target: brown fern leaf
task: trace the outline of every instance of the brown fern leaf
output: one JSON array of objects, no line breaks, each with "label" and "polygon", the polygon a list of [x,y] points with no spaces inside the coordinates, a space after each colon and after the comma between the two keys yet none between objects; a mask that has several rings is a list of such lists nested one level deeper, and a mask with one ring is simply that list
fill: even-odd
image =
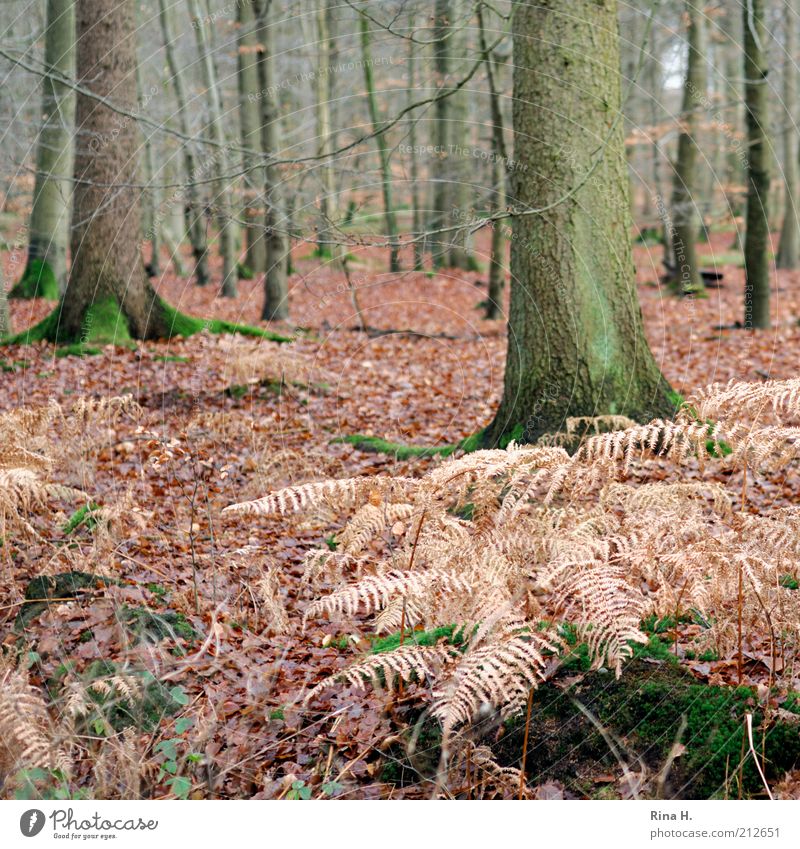
[{"label": "brown fern leaf", "polygon": [[467,653],[455,669],[450,678],[436,687],[433,713],[441,721],[446,739],[458,725],[467,724],[482,710],[493,708],[500,710],[504,717],[512,714],[524,703],[531,688],[535,688],[546,676],[547,656],[557,653],[557,647],[543,636],[535,633],[509,635],[501,641],[492,642]]},{"label": "brown fern leaf", "polygon": [[0,778],[25,769],[38,768],[46,770],[59,769],[69,772],[69,759],[56,743],[49,716],[42,695],[30,684],[26,672],[7,668],[0,675]]},{"label": "brown fern leaf", "polygon": [[469,593],[471,589],[470,584],[455,573],[440,569],[430,569],[419,572],[402,572],[393,570],[381,575],[370,576],[347,586],[311,603],[307,609],[304,617],[305,621],[326,613],[330,615],[339,614],[354,615],[360,610],[369,613],[385,608],[395,596],[421,596],[432,592],[455,593]]},{"label": "brown fern leaf", "polygon": [[349,508],[361,501],[375,500],[379,503],[385,497],[394,501],[393,495],[401,496],[406,488],[415,486],[417,482],[412,479],[381,477],[361,477],[355,478],[317,482],[284,488],[257,500],[237,503],[224,508],[223,514],[261,515],[265,516],[284,515],[301,512],[322,504],[328,504],[339,509]]},{"label": "brown fern leaf", "polygon": [[398,680],[409,682],[414,676],[419,682],[433,680],[442,668],[453,660],[453,651],[444,646],[423,646],[412,644],[398,647],[392,651],[374,654],[325,679],[308,692],[304,698],[304,704],[308,704],[320,693],[342,679],[349,684],[363,689],[369,680],[377,684],[385,683],[388,690],[393,690]]}]

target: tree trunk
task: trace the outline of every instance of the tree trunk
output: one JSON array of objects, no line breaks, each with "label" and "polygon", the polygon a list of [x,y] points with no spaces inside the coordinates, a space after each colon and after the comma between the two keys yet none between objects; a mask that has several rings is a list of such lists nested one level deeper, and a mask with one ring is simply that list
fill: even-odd
[{"label": "tree trunk", "polygon": [[[392,194],[392,182],[389,149],[386,133],[382,133],[376,137],[376,143],[379,154],[386,234],[390,243],[390,272],[400,272],[398,232]],[[360,15],[360,36],[364,74],[368,107],[373,133],[377,133],[381,126],[370,55],[370,23],[366,15]]]},{"label": "tree trunk", "polygon": [[[457,216],[469,207],[474,193],[474,165],[469,138],[469,91],[462,89],[447,99],[449,107],[449,143],[448,178],[450,193],[448,216],[451,225],[460,219],[453,216],[454,210]],[[450,0],[451,34],[446,49],[451,53],[450,73],[454,80],[466,73],[464,60],[467,49],[466,41],[467,9],[464,0]],[[465,270],[476,270],[476,265],[469,246],[470,238],[468,228],[461,228],[449,233],[448,266]]]},{"label": "tree trunk", "polygon": [[519,5],[514,18],[513,109],[516,161],[528,165],[511,173],[516,210],[548,207],[544,213],[515,215],[511,248],[511,296],[504,392],[497,416],[482,436],[485,444],[498,445],[510,437],[531,442],[544,433],[562,429],[568,416],[622,414],[641,421],[672,412],[668,388],[647,345],[633,279],[629,193],[620,105],[620,64],[616,1],[574,0],[567,17],[559,0],[541,0],[535,5]]},{"label": "tree trunk", "polygon": [[[202,286],[207,285],[210,280],[208,265],[208,253],[206,233],[205,213],[198,188],[195,184],[198,178],[194,154],[191,143],[185,141],[183,145],[184,165],[188,184],[186,192],[187,196],[185,208],[186,225],[195,264],[194,274],[196,283]],[[182,69],[177,64],[168,6],[165,0],[159,0],[159,16],[169,72],[170,81],[176,98],[178,123],[181,133],[185,136],[190,135],[186,92]]]},{"label": "tree trunk", "polygon": [[[330,25],[331,8],[329,0],[318,0],[319,4],[315,14],[316,22],[317,53],[320,71],[315,77],[316,112],[318,147],[319,153],[323,154],[330,149],[331,125],[330,87],[331,75],[321,72],[330,66]],[[329,159],[324,159],[319,162],[318,170],[321,187],[319,201],[320,223],[318,233],[318,254],[322,257],[333,256],[339,252],[334,244],[335,234],[331,225],[336,211],[336,197],[334,181],[333,162]]]},{"label": "tree trunk", "polygon": [[[151,258],[146,267],[150,277],[158,277],[160,273],[160,252],[161,242],[160,223],[158,211],[160,206],[160,189],[153,186],[156,171],[152,139],[152,130],[148,128],[144,136],[144,158],[142,163],[144,178],[143,182],[149,187],[142,194],[144,205],[142,220],[142,229],[143,239],[150,242],[151,250]],[[145,93],[141,70],[141,63],[137,61],[137,89],[140,114],[144,111],[149,100],[154,94],[154,90]]]},{"label": "tree trunk", "polygon": [[11,327],[6,290],[3,272],[2,263],[0,263],[0,339],[3,339],[11,333]]},{"label": "tree trunk", "polygon": [[[450,114],[450,98],[445,97],[437,100],[434,105],[433,143],[435,151],[430,164],[430,173],[433,186],[433,195],[428,227],[432,234],[426,241],[435,268],[444,266],[448,260],[448,234],[436,232],[447,227],[450,220],[449,154],[450,136],[449,124]],[[449,80],[450,60],[448,40],[450,17],[450,0],[435,0],[433,30],[433,65],[437,94],[447,90]]]},{"label": "tree trunk", "polygon": [[[284,209],[280,171],[276,165],[268,163],[264,169],[265,219],[267,256],[264,280],[264,301],[262,312],[262,320],[281,320],[288,318],[287,258],[289,252],[287,246],[287,221]],[[274,26],[270,25],[271,0],[256,0],[255,9],[257,28],[257,41],[261,48],[258,57],[259,84],[261,95],[261,147],[265,155],[273,156],[277,155],[278,113],[273,86],[273,36]]]},{"label": "tree trunk", "polygon": [[237,258],[235,228],[231,213],[231,200],[232,188],[227,173],[229,169],[229,157],[226,152],[221,99],[205,17],[197,0],[187,0],[200,60],[201,74],[207,97],[209,139],[214,143],[214,172],[213,193],[222,262],[222,275],[221,294],[226,297],[237,297]]},{"label": "tree trunk", "polygon": [[[55,340],[123,344],[134,338],[169,336],[166,314],[145,275],[138,242],[140,212],[137,167],[140,138],[135,121],[120,114],[81,92],[77,93],[74,216],[71,245],[72,259],[68,285],[59,309],[53,314],[56,325],[47,336]],[[77,79],[82,87],[126,110],[135,112],[137,104],[134,4],[129,0],[77,0]]]},{"label": "tree trunk", "polygon": [[768,95],[765,44],[767,36],[764,23],[764,0],[745,0],[743,9],[745,100],[748,135],[747,180],[748,188],[744,258],[745,264],[744,328],[768,328],[770,324],[770,281],[768,251],[770,238],[769,229],[768,203],[770,178],[768,141],[766,132]]},{"label": "tree trunk", "polygon": [[797,96],[796,41],[796,34],[798,7],[797,0],[786,0],[784,11],[784,45],[785,53],[783,69],[783,93],[784,107],[782,113],[787,121],[787,126],[783,133],[784,153],[783,159],[785,207],[777,258],[777,267],[783,269],[795,269],[798,264],[798,237],[800,233],[800,221],[798,221],[797,172],[798,145],[796,139],[797,130],[793,118],[797,113],[796,102]]},{"label": "tree trunk", "polygon": [[[43,297],[57,301],[65,286],[67,277],[67,256],[72,188],[71,183],[74,149],[73,141],[75,100],[73,89],[52,77],[42,77],[42,122],[37,143],[35,183],[29,229],[27,264],[22,277],[10,293],[11,297],[20,298]],[[75,17],[74,0],[48,0],[45,36],[45,65],[49,71],[71,78],[74,74],[75,38]]]},{"label": "tree trunk", "polygon": [[[255,18],[252,5],[247,1],[237,6],[238,38],[238,66],[239,112],[242,147],[249,150],[258,150],[260,143],[260,119],[258,101],[259,96],[257,46],[255,34]],[[245,153],[243,159],[244,176],[243,180],[245,201],[243,216],[246,223],[244,228],[245,246],[244,264],[250,272],[262,273],[266,263],[266,250],[263,220],[263,211],[259,212],[257,201],[263,181],[263,171],[256,156]]]},{"label": "tree trunk", "polygon": [[[506,205],[506,182],[508,178],[506,147],[504,133],[504,124],[495,77],[494,60],[487,47],[482,9],[479,5],[477,12],[479,27],[479,40],[487,75],[492,120],[493,142],[492,172],[495,195],[494,209],[500,211],[504,210]],[[490,264],[485,318],[491,320],[499,318],[502,307],[502,294],[505,282],[505,221],[493,221]]]},{"label": "tree trunk", "polygon": [[[414,234],[413,249],[414,271],[424,271],[424,248],[421,234],[424,227],[422,212],[420,206],[419,183],[419,159],[415,151],[417,144],[417,127],[418,117],[412,111],[408,118],[408,144],[411,150],[410,169],[412,224],[412,230]],[[410,38],[408,42],[407,67],[408,79],[408,104],[413,103],[418,95],[416,71],[417,66],[416,47],[415,39]],[[411,34],[415,32],[415,15],[413,9],[409,13],[408,27]]]},{"label": "tree trunk", "polygon": [[687,70],[684,86],[681,121],[682,127],[678,142],[678,153],[675,167],[671,205],[672,216],[671,237],[675,270],[674,286],[682,294],[698,293],[704,289],[697,258],[696,241],[698,230],[697,201],[698,184],[697,175],[697,135],[707,95],[707,81],[703,11],[693,0],[686,0],[686,13],[689,19]]}]

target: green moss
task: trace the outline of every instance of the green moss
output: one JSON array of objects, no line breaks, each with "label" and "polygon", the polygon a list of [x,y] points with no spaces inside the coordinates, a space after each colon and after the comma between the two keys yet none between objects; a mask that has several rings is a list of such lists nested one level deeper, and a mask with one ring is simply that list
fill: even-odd
[{"label": "green moss", "polygon": [[39,297],[49,300],[58,301],[60,296],[58,281],[49,263],[41,259],[33,259],[28,262],[21,278],[9,293],[9,298],[22,299],[31,299]]},{"label": "green moss", "polygon": [[164,718],[174,715],[186,704],[186,696],[180,688],[169,688],[155,679],[153,675],[145,670],[133,670],[119,666],[112,661],[100,660],[92,663],[81,677],[87,685],[93,681],[113,678],[118,675],[139,679],[141,693],[137,696],[123,693],[112,684],[107,690],[87,687],[85,691],[93,703],[93,709],[84,721],[95,734],[107,735],[110,730],[118,732],[131,725],[146,731],[153,731]]},{"label": "green moss", "polygon": [[61,599],[81,597],[85,591],[93,589],[100,583],[109,583],[113,581],[90,573],[75,571],[51,575],[39,576],[31,580],[26,588],[25,595],[26,602],[18,614],[15,624],[15,629],[24,629],[30,621],[42,612],[49,604],[48,599],[52,599],[58,605]]},{"label": "green moss", "polygon": [[796,578],[789,574],[786,574],[780,577],[779,582],[780,586],[792,590],[796,590],[800,588],[800,584]]},{"label": "green moss", "polygon": [[254,273],[252,269],[247,265],[243,263],[239,262],[237,265],[237,276],[239,280],[252,280],[254,277]]},{"label": "green moss", "polygon": [[156,643],[168,638],[175,642],[182,640],[190,642],[196,639],[198,635],[183,614],[171,611],[160,613],[144,607],[131,607],[125,606],[120,611],[119,618],[136,638],[138,642],[147,642]]},{"label": "green moss", "polygon": [[[619,769],[606,741],[572,701],[575,696],[622,746],[626,757],[635,766],[638,757],[654,774],[662,768],[677,736],[683,716],[687,727],[680,740],[686,749],[675,762],[669,779],[668,794],[680,798],[716,798],[724,795],[727,778],[728,793],[736,794],[744,731],[744,714],[752,712],[756,729],[764,718],[749,688],[727,688],[701,684],[674,663],[655,664],[634,660],[626,666],[621,679],[615,680],[606,673],[589,673],[568,692],[550,683],[535,692],[533,706],[535,720],[530,726],[527,772],[539,782],[549,779],[561,780],[574,792],[589,796],[592,775]],[[777,779],[800,763],[800,737],[795,724],[772,720],[765,734],[767,779]],[[502,763],[517,765],[524,728],[524,716],[509,724],[508,734],[495,749]],[[746,745],[742,772],[742,788],[745,796],[763,796],[763,786]],[[762,733],[758,731],[756,745],[760,757]]]},{"label": "green moss", "polygon": [[93,514],[101,507],[97,504],[92,502],[79,508],[69,518],[62,528],[64,535],[68,535],[72,533],[83,524],[88,528],[94,527],[97,523],[97,519]]},{"label": "green moss", "polygon": [[[414,644],[422,646],[433,646],[444,640],[448,645],[459,646],[464,643],[464,635],[461,629],[457,630],[455,624],[436,628],[429,631],[416,631],[406,630],[403,636],[402,645]],[[401,644],[400,631],[390,635],[375,638],[370,649],[370,654],[377,654],[396,650]]]},{"label": "green moss", "polygon": [[88,356],[96,356],[102,354],[102,349],[85,345],[81,343],[74,343],[58,347],[54,355],[58,358],[73,356],[83,357]]},{"label": "green moss", "polygon": [[356,434],[334,438],[332,443],[345,443],[350,444],[363,451],[377,453],[389,454],[401,460],[417,457],[448,456],[454,452],[457,446],[447,445],[431,447],[425,446],[405,445],[388,441],[379,437]]},{"label": "green moss", "polygon": [[268,330],[252,326],[233,323],[218,319],[203,319],[190,316],[179,311],[159,298],[160,305],[164,312],[164,318],[167,325],[170,329],[169,338],[176,336],[189,337],[203,330],[216,334],[229,333],[268,339],[276,342],[285,343],[293,341],[290,337],[283,336]]},{"label": "green moss", "polygon": [[85,346],[93,343],[103,345],[111,344],[121,347],[131,347],[133,343],[129,328],[128,321],[121,309],[117,300],[113,297],[106,297],[91,304],[86,311],[83,322],[81,332],[80,344]]}]

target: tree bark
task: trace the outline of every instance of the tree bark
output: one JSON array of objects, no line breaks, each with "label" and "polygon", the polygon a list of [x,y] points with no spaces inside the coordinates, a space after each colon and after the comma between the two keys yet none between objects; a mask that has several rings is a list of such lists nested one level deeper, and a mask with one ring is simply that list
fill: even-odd
[{"label": "tree bark", "polygon": [[[257,45],[255,34],[255,17],[251,3],[243,2],[237,6],[238,38],[238,67],[239,113],[242,147],[249,150],[257,150],[260,145],[260,121],[258,99],[259,95]],[[245,204],[243,212],[245,245],[244,264],[250,272],[262,273],[266,263],[266,248],[263,221],[263,211],[259,211],[257,201],[263,181],[263,171],[256,156],[244,152],[242,165],[245,171],[243,179]]]},{"label": "tree bark", "polygon": [[[798,218],[797,174],[798,164],[797,130],[794,120],[787,120],[787,126],[783,133],[784,156],[783,160],[785,207],[776,262],[778,269],[795,269],[798,264],[798,238],[800,234],[800,222]],[[793,118],[797,115],[796,100],[797,100],[796,37],[798,6],[797,0],[785,0],[784,17],[784,34],[783,93],[784,107],[782,111],[786,119]]]},{"label": "tree bark", "polygon": [[222,275],[221,294],[226,297],[237,297],[237,256],[235,227],[232,218],[231,196],[232,190],[228,174],[230,157],[225,146],[221,97],[205,17],[197,0],[187,0],[200,61],[201,74],[207,97],[209,138],[214,142],[214,167],[215,179],[213,183],[214,203],[219,234],[220,251],[222,258]]},{"label": "tree bark", "polygon": [[767,36],[764,23],[764,0],[745,0],[743,8],[745,98],[748,137],[747,180],[748,189],[744,256],[745,268],[744,328],[768,328],[770,324],[770,284],[768,250],[770,241],[768,208],[770,175],[768,142],[766,128],[768,117],[767,65],[765,47]]},{"label": "tree bark", "polygon": [[686,13],[689,19],[687,69],[684,86],[678,152],[675,166],[671,204],[672,221],[671,232],[672,251],[675,268],[674,286],[682,294],[700,293],[704,289],[696,252],[696,241],[698,230],[697,201],[698,184],[697,175],[698,131],[707,97],[707,79],[703,11],[693,0],[686,0]]},{"label": "tree bark", "polygon": [[[262,311],[262,320],[282,320],[287,318],[289,313],[287,274],[287,259],[289,252],[287,246],[287,219],[284,209],[280,172],[277,166],[268,161],[264,169],[265,221],[267,254],[264,281],[264,301]],[[273,157],[277,154],[278,111],[273,88],[273,28],[270,24],[271,0],[256,0],[255,5],[257,42],[260,46],[258,61],[261,115],[261,145],[263,153]]]},{"label": "tree bark", "polygon": [[[145,276],[138,240],[140,214],[139,191],[135,188],[140,140],[135,120],[117,113],[96,99],[77,93],[74,216],[71,245],[72,259],[68,286],[55,315],[56,325],[47,336],[60,341],[123,343],[135,339],[170,335],[162,305]],[[77,78],[80,85],[96,95],[111,100],[117,106],[133,112],[137,106],[134,4],[129,0],[77,0]]]},{"label": "tree bark", "polygon": [[512,172],[512,192],[517,210],[548,207],[543,213],[515,215],[511,248],[511,297],[503,397],[495,419],[483,433],[483,443],[496,446],[511,438],[531,442],[544,433],[562,429],[568,416],[622,414],[641,421],[673,412],[668,388],[647,345],[633,278],[630,206],[620,101],[620,60],[616,2],[609,0],[574,0],[567,16],[560,0],[541,0],[535,5],[519,5],[514,18],[514,56],[513,117],[516,163],[525,164]]},{"label": "tree bark", "polygon": [[[493,146],[492,171],[495,195],[494,209],[498,211],[504,210],[506,205],[506,183],[508,179],[508,159],[506,151],[504,123],[495,78],[494,60],[487,47],[482,9],[479,5],[477,13],[479,26],[479,40],[487,75],[492,119]],[[498,319],[502,306],[502,294],[505,282],[505,223],[501,221],[493,222],[488,288],[485,313],[487,320]]]},{"label": "tree bark", "polygon": [[[190,142],[184,142],[183,147],[184,164],[187,182],[185,213],[186,225],[195,264],[194,274],[196,283],[201,286],[207,285],[210,280],[208,265],[208,251],[206,233],[205,214],[198,187],[194,184],[198,178],[194,153]],[[182,71],[177,62],[167,0],[159,0],[159,17],[165,49],[170,79],[177,105],[177,116],[179,129],[184,136],[190,135],[186,90]]]},{"label": "tree bark", "polygon": [[[392,180],[388,142],[385,132],[376,137],[376,143],[379,155],[386,235],[390,243],[390,272],[400,272],[398,232],[392,194]],[[363,65],[368,107],[373,133],[377,133],[381,126],[370,53],[370,23],[366,15],[360,15],[360,35]]]},{"label": "tree bark", "polygon": [[[44,297],[56,301],[65,287],[67,276],[67,248],[69,233],[72,187],[71,183],[74,149],[73,141],[75,106],[74,92],[70,87],[58,81],[56,76],[44,76],[42,82],[42,120],[37,143],[35,183],[29,229],[27,264],[22,276],[10,293],[11,297],[20,298]],[[74,0],[48,0],[45,36],[45,67],[56,74],[72,78],[74,74],[75,42],[75,17]]]},{"label": "tree bark", "polygon": [[[419,159],[415,151],[417,144],[417,128],[418,116],[409,112],[408,123],[408,143],[411,150],[410,167],[410,186],[412,217],[412,230],[414,234],[413,251],[414,271],[424,271],[424,247],[421,235],[424,225],[420,201],[419,186]],[[408,79],[408,104],[412,104],[417,96],[417,55],[415,39],[410,38],[408,42],[407,67]],[[413,37],[415,30],[415,16],[413,8],[409,13],[408,28]]]},{"label": "tree bark", "polygon": [[[331,75],[326,72],[331,63],[330,23],[331,7],[329,0],[319,0],[319,5],[315,12],[316,24],[317,52],[319,67],[315,80],[316,113],[318,146],[319,153],[323,154],[330,149],[331,127]],[[338,249],[334,242],[335,235],[331,224],[336,212],[336,195],[334,181],[333,162],[329,159],[323,159],[318,166],[320,189],[319,205],[320,223],[318,233],[318,253],[321,257],[328,256],[332,257],[338,253]]]}]

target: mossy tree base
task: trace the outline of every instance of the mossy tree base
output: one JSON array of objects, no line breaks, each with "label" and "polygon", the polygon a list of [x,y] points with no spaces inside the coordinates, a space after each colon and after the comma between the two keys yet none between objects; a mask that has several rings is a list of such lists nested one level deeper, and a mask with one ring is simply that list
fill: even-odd
[{"label": "mossy tree base", "polygon": [[9,298],[24,300],[39,298],[55,301],[59,301],[60,295],[58,281],[54,272],[47,261],[40,259],[30,259],[21,278],[9,293]]},{"label": "mossy tree base", "polygon": [[392,455],[396,459],[403,460],[419,457],[423,458],[437,456],[448,457],[459,449],[467,453],[482,447],[482,431],[461,440],[457,443],[434,446],[407,445],[389,441],[379,437],[356,434],[339,437],[332,440],[333,443],[344,443],[352,445],[362,451]]},{"label": "mossy tree base", "polygon": [[[90,305],[84,314],[79,332],[70,331],[61,324],[62,304],[36,325],[5,340],[5,344],[29,344],[44,341],[73,347],[76,354],[89,351],[93,346],[114,345],[121,347],[135,347],[135,338],[131,331],[132,324],[114,296],[108,297]],[[291,342],[291,338],[253,326],[237,324],[218,319],[202,319],[187,315],[170,306],[157,296],[153,305],[152,315],[148,318],[144,338],[155,339],[187,338],[203,330],[216,334],[231,333],[267,339],[276,342]]]}]

